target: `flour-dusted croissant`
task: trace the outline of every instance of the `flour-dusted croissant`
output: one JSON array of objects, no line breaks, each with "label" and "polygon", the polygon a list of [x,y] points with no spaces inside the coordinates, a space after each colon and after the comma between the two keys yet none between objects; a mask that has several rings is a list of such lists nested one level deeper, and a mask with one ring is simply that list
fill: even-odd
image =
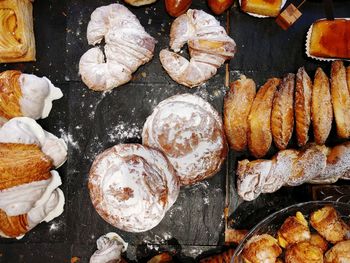
[{"label": "flour-dusted croissant", "polygon": [[270,160],[266,160],[260,159],[252,161],[244,160],[238,162],[237,173],[237,189],[238,193],[244,200],[249,201],[253,200],[258,197],[260,193],[270,193],[276,191],[284,185],[289,185],[293,186],[305,183],[332,183],[336,181],[340,178],[346,178],[350,173],[350,142],[346,142],[331,148],[314,144],[310,144],[304,150],[284,150],[280,151]]},{"label": "flour-dusted croissant", "polygon": [[231,59],[234,55],[236,51],[236,45],[233,39],[228,36],[226,31],[214,17],[201,10],[195,10],[189,9],[186,13],[175,19],[171,27],[170,38],[170,48],[177,53],[187,42],[191,58],[190,61],[180,55],[168,50],[164,49],[160,52],[160,58],[162,65],[172,79],[178,83],[191,88],[202,84],[216,74],[217,70],[227,59]]},{"label": "flour-dusted croissant", "polygon": [[52,101],[59,99],[63,96],[61,90],[53,85],[50,80],[45,77],[41,78],[31,74],[25,74],[15,70],[8,70],[0,73],[0,124],[12,118],[22,116],[29,117],[33,119],[46,118],[50,113],[52,106]]},{"label": "flour-dusted croissant", "polygon": [[33,29],[32,0],[2,0],[0,3],[0,63],[19,62],[35,61],[36,52],[35,47],[35,41]]},{"label": "flour-dusted croissant", "polygon": [[124,84],[130,81],[132,77],[132,73],[136,71],[138,67],[148,62],[152,59],[156,41],[144,29],[135,15],[130,12],[125,6],[118,4],[111,4],[111,5],[99,7],[91,15],[91,19],[87,28],[87,38],[90,45],[100,44],[103,39],[105,40],[104,53],[97,47],[92,48],[85,53],[81,58],[79,64],[79,72],[84,83],[91,89],[98,91],[109,90]]}]

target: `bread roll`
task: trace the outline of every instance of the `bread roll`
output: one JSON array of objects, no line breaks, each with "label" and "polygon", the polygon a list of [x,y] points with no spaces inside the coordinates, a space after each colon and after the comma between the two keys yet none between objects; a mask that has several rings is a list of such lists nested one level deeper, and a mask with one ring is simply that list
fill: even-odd
[{"label": "bread roll", "polygon": [[342,61],[333,61],[331,69],[331,93],[334,113],[336,124],[337,129],[337,133],[340,138],[350,138],[350,98],[349,91],[347,85],[346,75],[346,71]]},{"label": "bread roll", "polygon": [[224,103],[224,125],[227,138],[229,144],[232,149],[238,151],[242,151],[246,149],[247,143],[248,122],[248,118],[253,101],[256,94],[256,87],[254,82],[252,79],[248,79],[243,75],[237,80],[230,84],[230,89],[225,98]]},{"label": "bread roll", "polygon": [[253,156],[257,158],[263,157],[268,151],[270,147],[272,142],[271,123],[271,115],[273,100],[277,87],[280,83],[280,79],[276,78],[271,78],[259,89],[254,100],[248,119],[248,143],[249,149]]},{"label": "bread roll", "polygon": [[271,118],[271,129],[275,145],[281,150],[286,149],[292,135],[294,126],[294,113],[293,108],[294,98],[295,74],[288,74],[283,78],[275,97],[273,103]]},{"label": "bread roll", "polygon": [[295,104],[295,118],[297,141],[299,146],[304,146],[307,142],[309,138],[308,134],[311,121],[311,109],[312,87],[312,83],[310,78],[302,66],[298,71],[296,78]]}]

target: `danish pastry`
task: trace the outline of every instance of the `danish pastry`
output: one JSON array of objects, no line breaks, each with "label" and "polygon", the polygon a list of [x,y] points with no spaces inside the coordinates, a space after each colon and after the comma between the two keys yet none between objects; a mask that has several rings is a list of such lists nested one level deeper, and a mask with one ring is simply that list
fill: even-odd
[{"label": "danish pastry", "polygon": [[218,172],[226,157],[228,148],[226,142],[222,120],[216,110],[207,102],[198,96],[186,94],[172,96],[158,104],[146,121],[143,128],[142,137],[143,144],[160,150],[165,154],[176,170],[182,185],[188,185],[193,184],[212,176]]},{"label": "danish pastry", "polygon": [[331,249],[326,252],[325,257],[325,263],[345,263],[350,261],[350,240],[346,240],[348,241],[342,241],[333,246]]},{"label": "danish pastry", "polygon": [[312,244],[308,241],[304,241],[292,245],[286,249],[285,258],[285,263],[323,263],[323,254],[322,249]]},{"label": "danish pastry", "polygon": [[137,144],[120,144],[112,147],[97,156],[91,167],[88,185],[92,202],[99,215],[106,221],[117,228],[130,232],[141,232],[149,230],[159,224],[168,210],[175,202],[179,193],[180,186],[175,171],[163,154],[156,150],[148,147]]},{"label": "danish pastry", "polygon": [[256,94],[256,87],[254,81],[251,79],[247,79],[243,74],[239,80],[235,81],[230,84],[230,89],[225,98],[224,103],[224,123],[225,131],[227,138],[229,144],[231,148],[237,151],[242,151],[246,149],[247,145],[248,118],[253,101]]}]

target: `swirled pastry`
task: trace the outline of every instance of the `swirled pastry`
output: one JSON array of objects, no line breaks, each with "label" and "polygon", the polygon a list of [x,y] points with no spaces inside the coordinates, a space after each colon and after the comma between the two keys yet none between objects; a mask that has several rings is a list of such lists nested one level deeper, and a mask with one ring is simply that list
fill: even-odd
[{"label": "swirled pastry", "polygon": [[137,144],[120,144],[106,150],[97,156],[91,167],[88,185],[92,202],[96,210],[103,219],[114,226],[125,231],[134,232],[141,232],[149,230],[158,225],[168,210],[176,200],[179,193],[179,183],[175,172],[172,166],[164,156],[157,150]]},{"label": "swirled pastry", "polygon": [[159,103],[145,122],[142,134],[142,140],[145,145],[158,149],[164,153],[173,165],[179,176],[182,185],[187,185],[193,184],[212,176],[218,172],[227,155],[227,144],[225,138],[223,126],[221,118],[214,108],[200,97],[188,94],[183,94],[171,97]]},{"label": "swirled pastry", "polygon": [[190,61],[178,54],[166,49],[161,50],[159,55],[162,65],[171,78],[178,83],[191,88],[200,85],[215,75],[219,67],[228,59],[232,59],[236,51],[236,45],[233,39],[227,35],[226,31],[214,17],[201,10],[189,9],[186,13],[176,18],[172,24],[170,34],[170,48],[178,53],[187,42],[191,58]]},{"label": "swirled pastry", "polygon": [[110,90],[131,81],[132,73],[136,71],[138,67],[148,62],[152,59],[156,41],[145,30],[135,15],[130,12],[125,6],[118,4],[111,4],[111,5],[99,7],[91,14],[91,19],[88,25],[87,32],[87,38],[90,45],[100,44],[103,39],[105,40],[104,53],[97,47],[89,49],[81,58],[79,64],[79,72],[83,81],[90,89],[98,91]]},{"label": "swirled pastry", "polygon": [[8,70],[0,73],[0,124],[14,117],[25,116],[33,119],[46,118],[51,110],[52,106],[52,101],[61,98],[63,95],[60,89],[55,87],[46,77],[40,78],[31,74],[24,74],[19,71],[13,70]]},{"label": "swirled pastry", "polygon": [[35,61],[35,41],[33,29],[32,4],[30,0],[2,0],[0,3],[0,63],[18,62]]}]

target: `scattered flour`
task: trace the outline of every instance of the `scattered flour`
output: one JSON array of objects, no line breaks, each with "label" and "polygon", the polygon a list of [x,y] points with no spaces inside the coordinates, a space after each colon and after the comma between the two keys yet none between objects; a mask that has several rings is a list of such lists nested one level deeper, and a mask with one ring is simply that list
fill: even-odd
[{"label": "scattered flour", "polygon": [[108,141],[110,142],[121,141],[121,142],[126,139],[141,139],[141,128],[135,123],[131,123],[119,122],[116,126],[111,129],[107,130],[106,131],[108,135]]},{"label": "scattered flour", "polygon": [[61,135],[59,136],[67,143],[68,147],[72,147],[77,150],[79,150],[79,146],[78,142],[74,140],[72,134],[66,132],[61,128],[60,127],[59,131]]}]

